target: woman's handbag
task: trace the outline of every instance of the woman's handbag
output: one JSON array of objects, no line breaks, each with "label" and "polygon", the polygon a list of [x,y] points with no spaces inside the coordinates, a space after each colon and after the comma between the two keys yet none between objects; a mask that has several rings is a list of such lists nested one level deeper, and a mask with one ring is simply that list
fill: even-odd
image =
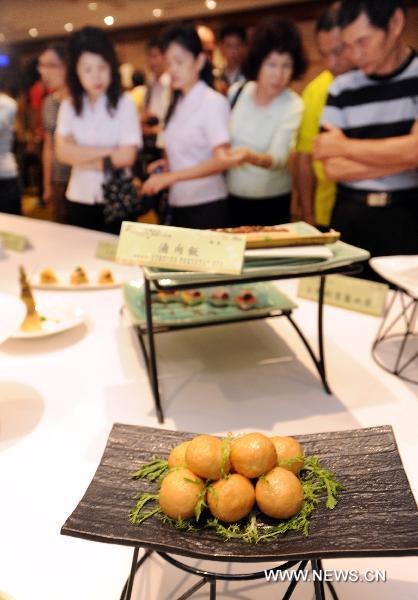
[{"label": "woman's handbag", "polygon": [[130,220],[134,219],[144,212],[139,191],[134,185],[132,176],[127,173],[125,169],[114,169],[109,156],[103,159],[104,181],[102,185],[104,206],[103,211],[104,217],[104,221],[109,224],[117,221]]}]

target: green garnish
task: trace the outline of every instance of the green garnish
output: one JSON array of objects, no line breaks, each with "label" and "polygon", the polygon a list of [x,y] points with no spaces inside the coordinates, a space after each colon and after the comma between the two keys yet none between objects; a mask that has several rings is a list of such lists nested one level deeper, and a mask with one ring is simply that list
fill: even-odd
[{"label": "green garnish", "polygon": [[[277,525],[269,526],[258,520],[259,513],[257,509],[240,522],[229,524],[224,524],[215,518],[209,517],[201,519],[202,515],[207,507],[206,500],[206,492],[211,493],[216,499],[217,493],[211,482],[207,480],[204,487],[199,493],[198,499],[194,511],[195,517],[189,520],[179,519],[172,519],[163,513],[158,503],[158,494],[143,493],[137,500],[136,504],[129,514],[130,522],[137,525],[154,516],[164,523],[189,532],[196,532],[206,528],[213,529],[217,535],[225,541],[233,539],[241,539],[248,543],[266,542],[290,531],[299,531],[308,537],[310,526],[310,518],[313,512],[319,505],[326,495],[325,507],[332,511],[337,505],[339,492],[345,488],[337,482],[334,474],[329,470],[321,466],[319,458],[315,456],[304,457],[304,463],[300,475],[300,479],[304,494],[304,500],[301,510],[294,516],[287,520],[278,521]],[[167,461],[155,458],[132,475],[134,479],[145,478],[151,481],[162,478],[168,471]],[[156,503],[150,510],[143,510],[148,502]],[[200,483],[200,480],[184,479],[192,483]],[[261,480],[268,482],[266,476],[260,476]],[[296,461],[298,458],[288,460]]]},{"label": "green garnish", "polygon": [[198,522],[202,513],[207,506],[205,499],[206,499],[206,494],[208,487],[210,487],[208,483],[206,483],[202,490],[199,493],[198,499],[195,506],[194,511],[196,522]]},{"label": "green garnish", "polygon": [[154,481],[163,477],[168,471],[168,461],[160,458],[154,457],[151,461],[141,466],[137,471],[132,474],[132,479],[139,479],[144,478],[150,481]]},{"label": "green garnish", "polygon": [[220,471],[222,480],[223,479],[227,478],[228,474],[226,471],[226,468],[229,462],[230,452],[230,447],[233,439],[233,435],[230,431],[227,436],[227,437],[223,438],[221,444],[221,464]]}]

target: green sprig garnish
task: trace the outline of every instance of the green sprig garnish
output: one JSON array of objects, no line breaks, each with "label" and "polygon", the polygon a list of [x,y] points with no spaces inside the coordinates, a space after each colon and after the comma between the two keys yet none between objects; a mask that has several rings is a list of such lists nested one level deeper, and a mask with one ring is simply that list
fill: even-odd
[{"label": "green sprig garnish", "polygon": [[[334,474],[329,470],[321,466],[319,458],[315,456],[304,457],[304,463],[300,475],[300,480],[304,494],[304,500],[301,510],[296,515],[289,519],[280,521],[275,526],[268,526],[256,519],[260,513],[256,510],[245,519],[239,522],[228,525],[221,522],[217,519],[209,517],[205,520],[201,520],[202,515],[207,507],[206,500],[206,493],[217,496],[215,488],[209,480],[205,482],[204,488],[200,491],[194,512],[196,516],[191,520],[177,519],[172,519],[163,513],[158,503],[158,494],[145,493],[139,496],[136,505],[129,514],[130,522],[137,525],[154,516],[164,523],[187,532],[196,532],[206,528],[213,529],[217,535],[226,541],[234,539],[241,539],[248,543],[267,542],[290,531],[299,531],[308,537],[310,526],[310,518],[313,512],[325,497],[325,507],[332,511],[337,505],[339,492],[345,488],[337,482]],[[133,474],[133,479],[145,478],[151,481],[159,480],[169,472],[167,461],[155,458]],[[145,505],[152,501],[157,503],[151,509],[143,511]],[[197,484],[201,481],[185,478],[186,481]],[[263,475],[260,479],[268,481]],[[299,458],[289,460],[295,461]]]},{"label": "green sprig garnish", "polygon": [[230,431],[227,436],[221,440],[221,464],[220,471],[222,480],[223,479],[227,478],[229,474],[229,468],[227,471],[227,466],[229,463],[230,451],[231,443],[233,439],[233,435]]},{"label": "green sprig garnish", "polygon": [[168,471],[168,462],[167,460],[155,457],[149,462],[143,465],[136,471],[132,475],[132,479],[139,479],[144,478],[153,481],[161,479],[165,476]]}]

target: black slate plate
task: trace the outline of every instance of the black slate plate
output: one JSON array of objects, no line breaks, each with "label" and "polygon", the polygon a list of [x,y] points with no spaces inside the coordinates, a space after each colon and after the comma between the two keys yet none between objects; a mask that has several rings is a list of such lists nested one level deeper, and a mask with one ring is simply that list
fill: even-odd
[{"label": "black slate plate", "polygon": [[332,470],[346,489],[341,494],[339,503],[332,512],[322,505],[313,513],[309,538],[295,531],[269,542],[249,544],[239,540],[224,542],[211,530],[202,530],[198,534],[186,533],[152,518],[137,527],[129,523],[128,514],[134,503],[133,496],[140,491],[155,491],[156,485],[143,480],[133,481],[130,476],[135,469],[155,456],[166,457],[174,446],[182,441],[192,438],[196,434],[120,424],[115,424],[112,429],[102,459],[94,477],[84,496],[61,530],[62,534],[102,542],[141,547],[181,555],[204,559],[241,562],[355,556],[406,556],[418,554],[418,516],[417,507],[399,456],[392,428],[388,426],[319,434],[295,436],[302,444],[307,455],[317,455],[324,466]]}]

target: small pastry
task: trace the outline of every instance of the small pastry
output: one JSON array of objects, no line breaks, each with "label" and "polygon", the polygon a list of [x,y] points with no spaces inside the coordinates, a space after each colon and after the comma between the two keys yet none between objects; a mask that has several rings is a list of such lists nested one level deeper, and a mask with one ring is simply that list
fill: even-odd
[{"label": "small pastry", "polygon": [[104,285],[114,284],[115,282],[111,270],[107,269],[105,270],[104,270],[99,273],[98,282],[99,284]]},{"label": "small pastry", "polygon": [[191,289],[181,292],[181,298],[184,303],[184,304],[192,306],[195,305],[202,303],[204,298],[202,293],[200,290],[196,289]]},{"label": "small pastry", "polygon": [[44,268],[40,273],[40,283],[44,285],[58,284],[58,279],[55,273],[52,269],[48,268]]},{"label": "small pastry", "polygon": [[156,301],[165,304],[176,302],[178,299],[177,292],[175,291],[157,291],[154,297]]},{"label": "small pastry", "polygon": [[74,285],[86,284],[88,283],[88,279],[86,274],[83,268],[81,267],[77,267],[73,272],[71,275],[70,279],[70,283]]},{"label": "small pastry", "polygon": [[209,303],[217,307],[224,307],[228,305],[230,301],[230,295],[227,291],[222,289],[217,289],[219,290],[215,290],[210,294],[209,299]]},{"label": "small pastry", "polygon": [[235,297],[235,302],[240,309],[244,310],[248,310],[254,307],[257,302],[256,298],[252,292],[247,290],[242,290],[240,294]]}]

